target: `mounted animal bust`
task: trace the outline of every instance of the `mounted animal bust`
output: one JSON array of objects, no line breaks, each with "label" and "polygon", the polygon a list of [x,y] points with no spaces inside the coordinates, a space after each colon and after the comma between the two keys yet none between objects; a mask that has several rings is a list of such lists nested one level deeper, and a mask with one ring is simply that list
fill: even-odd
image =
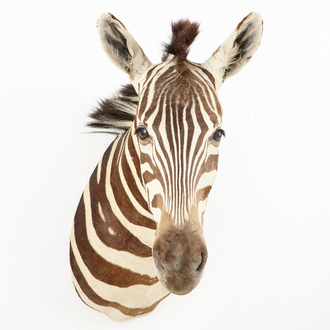
[{"label": "mounted animal bust", "polygon": [[106,151],[91,177],[78,205],[71,236],[70,259],[74,285],[81,299],[89,306],[117,321],[148,314],[170,293],[181,295],[187,294],[197,286],[201,279],[207,259],[207,250],[203,232],[204,215],[207,199],[217,172],[219,143],[224,133],[222,126],[222,110],[216,93],[225,80],[238,72],[251,58],[259,46],[262,34],[262,19],[258,13],[252,13],[243,19],[225,41],[206,62],[199,64],[187,60],[188,50],[198,33],[199,25],[184,19],[172,25],[172,40],[166,44],[162,64],[152,64],[138,44],[122,23],[111,14],[102,14],[98,21],[98,30],[103,48],[110,60],[129,76],[132,84],[123,88],[116,98],[103,101],[91,115],[93,120],[90,126],[119,134]]}]

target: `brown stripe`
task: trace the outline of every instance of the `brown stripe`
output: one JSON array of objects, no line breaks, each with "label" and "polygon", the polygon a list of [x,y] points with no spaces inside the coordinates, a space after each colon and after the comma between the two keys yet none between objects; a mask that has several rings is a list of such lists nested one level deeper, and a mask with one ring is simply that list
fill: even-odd
[{"label": "brown stripe", "polygon": [[207,186],[204,188],[200,189],[197,193],[196,198],[197,202],[202,201],[203,201],[208,197],[209,193],[212,188],[212,186]]},{"label": "brown stripe", "polygon": [[[218,155],[210,155],[205,163],[201,167],[196,179],[196,186],[197,186],[202,175],[205,173],[211,172],[213,170],[217,170],[218,162]],[[212,186],[207,186],[197,191],[197,195],[196,197],[197,201],[201,201],[206,199],[208,197],[209,193],[212,188]]]},{"label": "brown stripe", "polygon": [[118,144],[114,153],[113,157],[113,161],[111,165],[110,185],[111,185],[116,203],[124,216],[128,221],[136,225],[143,226],[150,228],[155,228],[155,224],[154,220],[145,217],[138,212],[128,196],[124,187],[120,179],[120,176],[118,166],[122,166],[118,159],[120,148],[121,150],[121,145]]},{"label": "brown stripe", "polygon": [[209,71],[202,67],[199,68],[203,71],[204,74],[208,76],[209,80],[210,80],[214,87],[216,87],[216,83],[214,77]]},{"label": "brown stripe", "polygon": [[[196,96],[195,99],[195,107],[194,107],[198,125],[199,125],[201,132],[205,132],[208,131],[208,127],[204,119],[202,114],[202,110],[201,110],[199,101]],[[201,133],[198,137],[196,144],[194,147],[194,150],[191,151],[195,154],[203,147],[204,137]],[[198,164],[199,166],[201,159],[202,156],[203,158],[203,153],[201,153],[198,158],[194,165],[195,166],[192,170],[190,179],[195,177],[197,173],[195,172],[199,170]],[[195,161],[192,161],[192,165],[193,163]]]},{"label": "brown stripe", "polygon": [[[149,78],[152,76],[156,75],[162,68],[161,66],[159,69],[160,64],[148,71],[144,85],[144,90],[142,95],[141,94],[139,104],[138,111],[137,115],[139,120],[141,120],[141,116],[146,110],[146,106],[148,102],[148,95],[150,91],[150,85],[151,85],[153,80]],[[143,95],[143,97],[141,97],[141,96]],[[142,108],[142,112],[141,110]]]},{"label": "brown stripe", "polygon": [[[123,157],[120,165],[122,169],[122,172],[126,182],[129,186],[130,191],[131,193],[142,208],[143,208],[150,213],[148,205],[146,201],[139,191],[139,190],[135,181],[135,177],[133,175],[131,171],[128,163],[126,157]],[[149,219],[145,219],[148,221],[142,225],[144,226],[152,229],[156,229],[156,227],[155,222]]]},{"label": "brown stripe", "polygon": [[[179,197],[180,199],[180,205],[184,205],[183,208],[184,209],[187,207],[188,203],[188,196],[184,196],[183,191],[184,193],[183,188],[187,183],[187,173],[183,167],[184,161],[186,159],[188,159],[186,154],[184,154],[185,136],[187,133],[184,124],[185,117],[184,119],[183,115],[184,109],[186,104],[185,103],[182,107],[181,111],[177,111],[177,118],[178,126],[177,124],[178,135],[180,138],[180,146],[178,143],[179,149],[180,151],[181,149],[181,154],[179,151],[180,158],[180,160],[178,156],[178,165],[181,169],[181,171],[179,179],[179,185],[181,192]],[[187,168],[187,163],[186,166]]]},{"label": "brown stripe", "polygon": [[207,159],[207,160],[201,167],[198,174],[197,173],[196,184],[198,184],[200,177],[205,173],[207,173],[217,169],[218,165],[218,158],[219,158],[218,154],[214,154],[216,155],[210,155]]},{"label": "brown stripe", "polygon": [[122,305],[118,303],[105,300],[96,294],[89,285],[84,277],[77,264],[72,250],[71,245],[70,246],[70,258],[71,268],[74,275],[81,289],[88,298],[90,300],[94,303],[100,306],[110,307],[114,308],[118,310],[125,315],[133,317],[149,313],[154,310],[157,306],[166,296],[156,302],[150,306],[145,308],[129,308]]},{"label": "brown stripe", "polygon": [[[82,197],[79,203],[74,223],[74,233],[77,246],[80,254],[86,266],[95,278],[107,284],[122,287],[126,287],[138,284],[151,285],[158,282],[156,277],[152,278],[146,275],[141,275],[116,265],[107,261],[96,252],[90,244],[87,235],[85,219],[85,205]],[[128,246],[127,250],[135,249],[135,245],[131,246],[131,242],[125,241]],[[115,237],[120,236],[119,232]],[[124,242],[125,238],[123,238]]]},{"label": "brown stripe", "polygon": [[[125,156],[125,161],[123,164],[123,171],[127,182],[132,183],[132,193],[136,199],[144,209],[150,212],[148,203],[144,198],[139,191],[135,182],[135,179],[140,180],[141,185],[144,186],[142,181],[140,160],[134,145],[133,138],[132,134],[128,136],[127,143],[128,150],[136,172],[137,178],[133,177],[129,168],[126,157]],[[156,221],[152,221],[145,224],[144,226],[153,229],[157,229]],[[125,167],[127,163],[127,168]]]},{"label": "brown stripe", "polygon": [[[100,239],[106,246],[122,251],[126,251],[141,257],[150,257],[152,254],[150,247],[144,244],[129,231],[125,228],[113,212],[110,202],[107,198],[106,194],[105,185],[107,165],[112,146],[112,144],[105,153],[103,157],[101,171],[100,182],[98,185],[97,176],[97,169],[95,170],[90,179],[89,185],[90,187],[90,196],[92,217],[93,225],[97,234]],[[104,217],[104,221],[99,211],[99,207],[101,207]],[[115,235],[109,234],[109,229],[115,233]],[[134,214],[130,215],[134,217]],[[85,214],[83,220],[85,219]]]},{"label": "brown stripe", "polygon": [[[222,110],[215,90],[211,88],[210,89],[210,84],[202,77],[196,74],[192,74],[193,78],[194,76],[195,86],[194,84],[196,94],[199,95],[203,105],[203,108],[207,113],[210,117],[212,122],[216,124],[218,121],[218,119],[214,112],[216,112],[220,115],[222,115]],[[216,109],[213,109],[211,97],[215,101],[216,105]],[[201,68],[204,73],[207,74],[207,71]],[[205,101],[208,100],[208,102]]]},{"label": "brown stripe", "polygon": [[[138,176],[137,178],[133,175],[129,166],[126,156],[123,156],[121,161],[122,171],[124,175],[126,181],[130,188],[132,194],[136,200],[146,211],[150,212],[148,204],[144,197],[141,194],[138,188],[136,183],[136,179],[140,180],[142,186],[140,167],[140,161],[138,164],[138,168],[134,167]],[[138,159],[134,146],[131,135],[129,135],[127,141],[127,146],[129,150],[129,153],[132,158],[134,157]],[[145,220],[142,226],[152,229],[156,229],[156,222],[148,218],[144,218]],[[133,147],[133,153],[130,153]]]},{"label": "brown stripe", "polygon": [[[169,186],[169,181],[168,172],[168,168],[171,169],[171,165],[164,162],[164,160],[156,148],[155,149],[155,159],[156,157],[158,161],[164,174],[164,177],[163,175],[159,175],[158,180],[163,188],[163,191],[165,191],[165,183],[168,188]],[[159,147],[163,148],[164,146],[162,141],[162,146]],[[167,156],[167,154],[165,151],[165,155]],[[156,172],[156,169],[153,171]],[[160,171],[159,169],[158,172]]]},{"label": "brown stripe", "polygon": [[[164,177],[163,176],[160,172],[160,169],[154,165],[150,155],[145,153],[142,153],[141,151],[141,164],[143,164],[148,163],[152,171],[152,173],[148,172],[150,171],[145,171],[143,174],[143,179],[145,183],[146,185],[154,179],[157,178],[157,182],[158,180],[163,189],[165,189]],[[157,151],[156,150],[156,155],[158,158],[159,162],[161,158]]]},{"label": "brown stripe", "polygon": [[246,20],[254,14],[252,12],[244,18],[243,19],[237,26],[237,29],[235,30],[239,30],[242,25],[244,22]]},{"label": "brown stripe", "polygon": [[[156,153],[154,157],[157,158],[160,165],[164,174],[164,178],[162,175],[160,181],[163,187],[166,180],[166,186],[169,187],[169,177],[168,173],[171,173],[172,169],[172,166],[169,159],[169,154],[165,147],[170,149],[168,141],[164,141],[164,137],[160,134],[159,127],[161,123],[164,119],[163,120],[164,113],[168,112],[167,110],[167,106],[165,103],[165,98],[167,95],[167,93],[163,93],[161,96],[161,103],[160,101],[158,112],[153,123],[153,129],[156,135],[157,142],[160,148],[163,152],[162,157],[158,151],[158,148],[155,148],[155,153]],[[165,159],[166,160],[162,159],[164,154]],[[165,116],[166,120],[167,120],[167,115]],[[157,170],[152,167],[154,171]],[[165,146],[166,143],[166,147]]]},{"label": "brown stripe", "polygon": [[[151,116],[155,110],[157,106],[160,95],[169,89],[174,89],[168,86],[174,81],[176,81],[176,73],[174,76],[175,70],[175,66],[170,66],[167,71],[162,74],[161,77],[158,77],[153,90],[150,89],[152,78],[145,91],[141,99],[141,103],[139,108],[141,113],[144,112],[146,120]],[[152,98],[153,100],[151,104],[147,110],[146,106],[149,98],[149,94],[152,94]]]},{"label": "brown stripe", "polygon": [[211,122],[217,125],[219,125],[218,118],[215,111],[219,112],[219,109],[214,109],[209,107],[212,106],[212,102],[210,99],[210,89],[206,89],[205,86],[203,86],[200,84],[196,86],[196,90],[195,91],[197,95],[203,95],[203,97],[200,97],[200,101],[202,104],[202,109],[207,113],[210,118]]},{"label": "brown stripe", "polygon": [[[186,148],[187,157],[189,154],[190,154],[191,150],[192,142],[194,134],[195,129],[192,114],[193,108],[193,104],[191,100],[190,99],[187,105],[186,116],[186,118],[185,118],[187,125],[188,129],[187,133],[188,135]],[[187,160],[189,159],[188,156],[187,159]]]},{"label": "brown stripe", "polygon": [[189,63],[190,65],[198,69],[195,69],[197,70],[201,70],[208,78],[213,85],[213,87],[216,87],[216,83],[213,75],[201,65],[196,63],[190,62]]}]

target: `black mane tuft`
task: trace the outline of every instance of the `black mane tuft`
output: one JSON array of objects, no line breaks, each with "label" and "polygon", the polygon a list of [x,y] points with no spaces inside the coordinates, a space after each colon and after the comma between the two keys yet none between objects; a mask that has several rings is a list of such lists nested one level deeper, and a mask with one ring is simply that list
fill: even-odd
[{"label": "black mane tuft", "polygon": [[138,105],[138,96],[132,84],[128,84],[123,86],[116,96],[112,98],[99,101],[99,106],[88,116],[94,120],[86,125],[95,128],[108,130],[109,133],[118,134],[118,133],[127,131],[130,128],[135,117],[137,105]]}]

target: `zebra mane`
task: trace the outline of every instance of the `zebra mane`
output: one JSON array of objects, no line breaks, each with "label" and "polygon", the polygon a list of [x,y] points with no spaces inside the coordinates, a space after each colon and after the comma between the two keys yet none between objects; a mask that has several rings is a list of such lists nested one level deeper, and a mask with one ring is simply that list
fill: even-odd
[{"label": "zebra mane", "polygon": [[122,87],[119,91],[116,96],[109,99],[101,100],[98,106],[89,116],[93,121],[87,124],[87,126],[94,128],[107,130],[107,133],[118,134],[126,131],[130,128],[135,117],[137,107],[139,98],[132,84],[127,84]]},{"label": "zebra mane", "polygon": [[176,22],[172,22],[172,35],[170,43],[163,43],[164,50],[162,58],[162,61],[165,61],[171,53],[176,59],[176,68],[178,73],[181,74],[186,70],[185,61],[188,55],[190,46],[193,42],[199,33],[199,23],[194,22],[190,22],[190,20],[184,20],[182,19]]}]

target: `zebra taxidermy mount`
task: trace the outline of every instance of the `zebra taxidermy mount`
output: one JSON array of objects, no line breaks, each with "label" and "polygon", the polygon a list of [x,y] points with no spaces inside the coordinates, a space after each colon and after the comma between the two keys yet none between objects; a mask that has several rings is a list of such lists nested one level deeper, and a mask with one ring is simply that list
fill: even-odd
[{"label": "zebra taxidermy mount", "polygon": [[103,48],[110,60],[130,77],[132,84],[123,88],[117,97],[103,101],[91,115],[93,121],[90,126],[117,132],[118,136],[106,151],[91,177],[78,205],[71,236],[70,259],[74,285],[81,299],[89,306],[119,321],[150,313],[166,297],[171,293],[183,295],[193,290],[201,279],[207,258],[207,250],[203,232],[204,215],[207,199],[216,175],[220,140],[224,133],[222,126],[222,110],[216,93],[225,80],[238,72],[251,58],[260,44],[263,22],[259,13],[252,13],[243,19],[225,41],[206,62],[199,64],[187,60],[188,50],[198,33],[199,25],[183,19],[172,25],[172,40],[166,44],[162,64],[152,64],[136,41],[122,23],[111,14],[102,14],[98,21],[98,30]]}]

